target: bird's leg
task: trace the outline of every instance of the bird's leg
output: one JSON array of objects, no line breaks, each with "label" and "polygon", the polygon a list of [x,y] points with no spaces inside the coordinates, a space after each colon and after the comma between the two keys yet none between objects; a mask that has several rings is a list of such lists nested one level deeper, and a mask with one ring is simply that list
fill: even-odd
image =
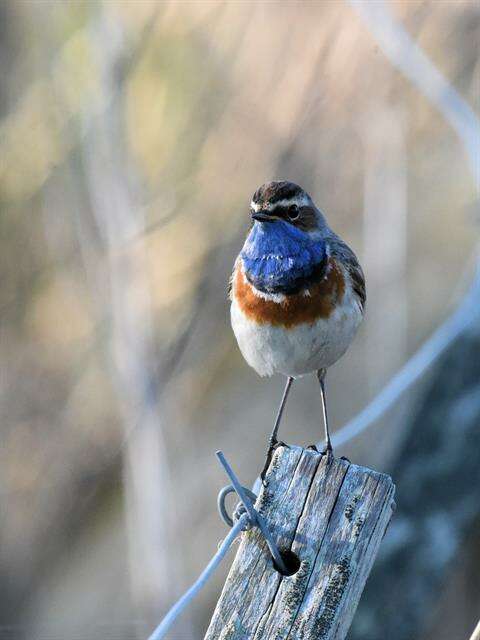
[{"label": "bird's leg", "polygon": [[263,484],[266,472],[270,464],[273,453],[278,443],[277,438],[278,430],[284,409],[289,392],[294,378],[289,376],[285,387],[280,405],[277,414],[272,432],[270,438],[266,458],[263,469],[260,475]]},{"label": "bird's leg", "polygon": [[323,453],[329,455],[333,452],[329,431],[328,418],[327,414],[326,399],[326,392],[325,385],[326,369],[320,369],[317,371],[317,375],[319,382],[321,391],[321,395],[323,414],[325,434],[325,447]]}]

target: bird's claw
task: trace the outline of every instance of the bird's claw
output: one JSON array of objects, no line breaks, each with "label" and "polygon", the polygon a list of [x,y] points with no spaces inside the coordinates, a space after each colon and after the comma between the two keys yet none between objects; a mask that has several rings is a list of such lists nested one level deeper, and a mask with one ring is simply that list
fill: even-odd
[{"label": "bird's claw", "polygon": [[287,447],[286,443],[282,441],[275,440],[274,442],[270,444],[267,454],[264,466],[260,475],[260,478],[263,486],[266,487],[266,474],[271,463],[273,455],[277,448],[283,446]]},{"label": "bird's claw", "polygon": [[330,443],[328,443],[321,452],[320,452],[322,456],[326,456],[327,462],[327,463],[331,462],[334,458],[333,449]]}]

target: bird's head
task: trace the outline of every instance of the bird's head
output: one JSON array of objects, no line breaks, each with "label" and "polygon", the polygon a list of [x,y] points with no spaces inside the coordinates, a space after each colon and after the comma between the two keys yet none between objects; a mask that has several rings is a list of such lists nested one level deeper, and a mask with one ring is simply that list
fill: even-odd
[{"label": "bird's head", "polygon": [[325,220],[307,193],[296,184],[286,181],[268,182],[255,192],[251,204],[251,216],[254,222],[240,255],[246,279],[259,290],[268,293],[292,293],[300,290],[313,275],[324,269],[327,258],[327,250],[324,238],[327,229]]},{"label": "bird's head", "polygon": [[309,195],[297,184],[287,181],[273,181],[264,184],[255,191],[251,203],[251,217],[253,221],[267,223],[281,220],[307,233],[314,233],[320,231],[325,225],[325,220],[322,214],[317,208]]}]

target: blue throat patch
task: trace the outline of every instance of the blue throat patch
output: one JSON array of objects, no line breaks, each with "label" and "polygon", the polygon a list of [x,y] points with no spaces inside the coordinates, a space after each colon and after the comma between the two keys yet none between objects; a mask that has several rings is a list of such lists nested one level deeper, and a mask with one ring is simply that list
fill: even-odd
[{"label": "blue throat patch", "polygon": [[255,222],[248,236],[240,255],[242,259],[247,280],[257,289],[266,293],[295,293],[308,284],[311,278],[318,275],[319,270],[323,269],[326,263],[326,249],[324,240],[312,240],[308,234],[281,220],[277,220],[273,222]]}]

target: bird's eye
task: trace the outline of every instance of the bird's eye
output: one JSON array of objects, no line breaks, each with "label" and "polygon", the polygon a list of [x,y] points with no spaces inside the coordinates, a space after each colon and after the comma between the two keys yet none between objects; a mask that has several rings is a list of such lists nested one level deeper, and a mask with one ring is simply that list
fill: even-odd
[{"label": "bird's eye", "polygon": [[289,206],[287,214],[290,220],[294,220],[298,218],[299,216],[299,208],[296,204]]}]

